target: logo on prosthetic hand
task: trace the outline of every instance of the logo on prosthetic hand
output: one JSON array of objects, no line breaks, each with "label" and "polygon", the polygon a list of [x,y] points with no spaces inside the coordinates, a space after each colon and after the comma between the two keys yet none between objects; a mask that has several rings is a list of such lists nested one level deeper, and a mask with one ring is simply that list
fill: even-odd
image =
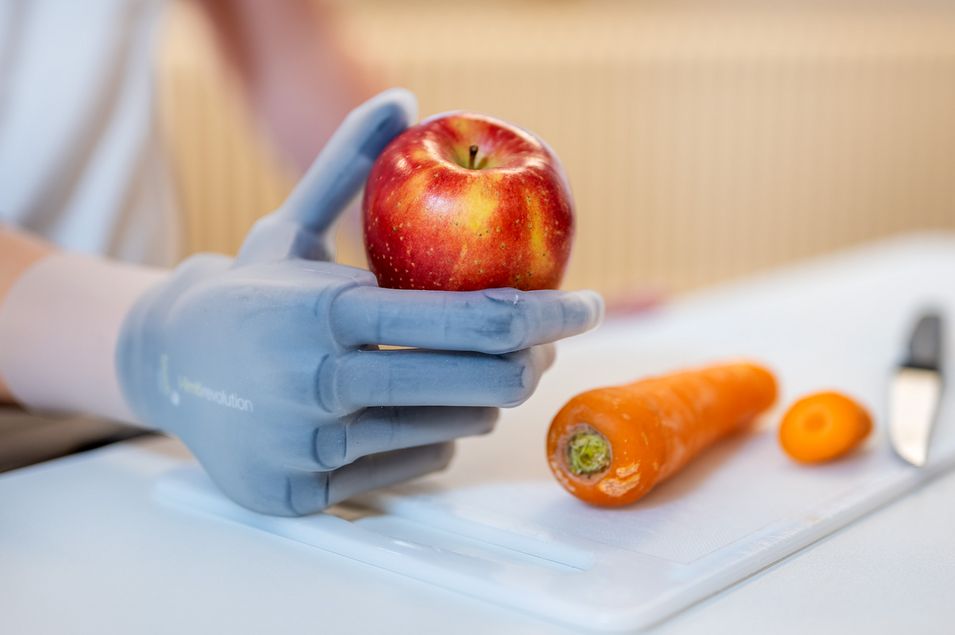
[{"label": "logo on prosthetic hand", "polygon": [[200,382],[191,380],[183,376],[177,377],[177,385],[180,392],[200,398],[220,406],[226,407],[246,412],[254,412],[254,405],[251,400],[243,398],[232,392],[227,392],[224,390],[217,390],[206,386]]}]

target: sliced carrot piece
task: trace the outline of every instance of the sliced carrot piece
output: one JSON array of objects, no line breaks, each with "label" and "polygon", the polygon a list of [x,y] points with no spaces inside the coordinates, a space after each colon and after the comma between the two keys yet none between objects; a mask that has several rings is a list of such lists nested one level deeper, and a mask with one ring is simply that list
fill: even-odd
[{"label": "sliced carrot piece", "polygon": [[547,437],[548,463],[559,483],[569,492],[588,503],[601,506],[622,506],[638,500],[657,484],[675,473],[708,446],[748,424],[774,403],[777,392],[777,383],[772,373],[764,367],[749,363],[730,363],[650,378],[627,385],[601,388],[581,393],[570,400],[553,419]]},{"label": "sliced carrot piece", "polygon": [[784,415],[779,431],[779,441],[784,451],[794,460],[805,463],[818,463],[833,460],[848,453],[860,445],[872,430],[872,419],[867,410],[851,397],[838,392],[828,391],[811,394],[796,401]]}]

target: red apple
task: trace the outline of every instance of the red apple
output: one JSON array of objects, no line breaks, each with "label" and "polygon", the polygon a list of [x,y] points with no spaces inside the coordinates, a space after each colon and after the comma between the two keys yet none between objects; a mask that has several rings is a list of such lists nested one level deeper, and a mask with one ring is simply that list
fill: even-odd
[{"label": "red apple", "polygon": [[555,155],[543,141],[527,131],[497,119],[473,113],[456,112],[432,117],[398,135],[383,151],[372,167],[363,198],[364,242],[371,270],[382,287],[408,289],[465,290],[510,287],[528,290],[558,287],[568,261],[574,229],[572,196],[563,169]]}]

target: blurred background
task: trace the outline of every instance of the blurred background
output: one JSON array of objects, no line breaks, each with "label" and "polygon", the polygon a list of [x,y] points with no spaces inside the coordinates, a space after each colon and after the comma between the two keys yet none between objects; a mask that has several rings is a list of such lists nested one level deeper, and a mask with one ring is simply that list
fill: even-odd
[{"label": "blurred background", "polygon": [[[321,18],[369,89],[401,84],[419,95],[422,116],[453,109],[471,109],[502,117],[535,131],[551,144],[566,166],[577,202],[578,234],[565,287],[591,287],[620,303],[647,288],[682,291],[894,233],[955,227],[955,3],[916,1],[751,2],[564,0],[520,0],[471,2],[340,0],[322,3]],[[161,37],[159,76],[162,134],[172,160],[185,254],[202,250],[234,252],[254,219],[277,206],[300,174],[295,162],[278,150],[239,95],[239,83],[213,44],[207,14],[183,0],[167,11]],[[341,261],[363,265],[360,226],[354,209],[337,231]]]}]

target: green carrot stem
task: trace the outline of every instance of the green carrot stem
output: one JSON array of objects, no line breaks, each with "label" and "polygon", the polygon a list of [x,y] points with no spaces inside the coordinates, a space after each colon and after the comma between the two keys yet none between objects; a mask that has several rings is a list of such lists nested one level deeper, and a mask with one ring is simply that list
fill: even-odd
[{"label": "green carrot stem", "polygon": [[575,433],[570,439],[567,445],[567,460],[570,471],[577,476],[588,476],[605,471],[609,467],[611,460],[611,450],[609,442],[605,436],[590,427],[588,430]]}]

